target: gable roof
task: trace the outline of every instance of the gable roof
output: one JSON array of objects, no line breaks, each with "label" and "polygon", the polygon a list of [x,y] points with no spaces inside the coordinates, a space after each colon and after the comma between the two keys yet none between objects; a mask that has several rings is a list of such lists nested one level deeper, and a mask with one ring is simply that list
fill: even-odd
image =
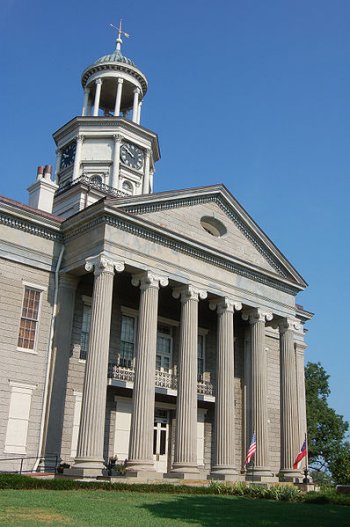
[{"label": "gable roof", "polygon": [[[205,205],[211,205],[211,213],[213,213],[213,204],[228,221],[224,222],[229,225],[229,233],[239,235],[246,245],[251,247],[255,252],[254,258],[258,263],[259,270],[274,274],[283,279],[290,281],[296,285],[298,289],[304,289],[307,285],[304,279],[233,196],[223,184],[212,186],[162,192],[146,195],[118,198],[105,198],[105,204],[115,210],[119,210],[131,215],[141,217],[149,223],[162,227],[167,232],[173,232],[178,235],[180,231],[175,221],[172,225],[172,216],[174,209],[182,209],[185,215],[189,217],[188,207],[192,207],[191,212],[192,216],[197,206],[202,205],[202,210],[205,210]],[[195,234],[197,243],[206,248],[216,249],[218,253],[232,257],[244,264],[247,259],[246,255],[236,254],[234,247],[230,250],[229,236],[225,245],[220,240],[209,236],[207,244],[200,235],[205,235],[198,221],[198,230]],[[182,233],[184,238],[188,238],[188,233]]]}]

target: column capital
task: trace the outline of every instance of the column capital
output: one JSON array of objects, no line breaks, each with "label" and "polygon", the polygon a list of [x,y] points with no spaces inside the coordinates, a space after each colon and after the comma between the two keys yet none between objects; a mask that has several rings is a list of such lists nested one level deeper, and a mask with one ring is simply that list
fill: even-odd
[{"label": "column capital", "polygon": [[98,85],[102,85],[102,79],[98,78],[97,80],[96,78],[95,84]]},{"label": "column capital", "polygon": [[123,84],[124,79],[120,77],[117,79],[118,84]]},{"label": "column capital", "polygon": [[132,276],[132,286],[138,286],[139,284],[141,289],[146,289],[152,287],[159,289],[161,286],[164,287],[168,285],[168,278],[164,276],[159,275],[152,271],[147,271],[145,272],[138,273]]},{"label": "column capital", "polygon": [[287,317],[282,319],[278,322],[278,329],[279,327],[280,334],[284,334],[286,331],[291,330],[291,331],[300,329],[300,324],[298,320],[291,318]]},{"label": "column capital", "polygon": [[79,142],[83,143],[84,139],[84,135],[80,134],[77,136],[77,142]]},{"label": "column capital", "polygon": [[258,322],[268,322],[272,320],[274,315],[270,312],[265,311],[260,308],[253,308],[251,309],[247,309],[243,311],[242,315],[242,319],[249,322],[252,325],[257,323]]},{"label": "column capital", "polygon": [[125,267],[124,262],[120,261],[116,261],[112,259],[103,253],[97,255],[86,259],[85,268],[88,272],[94,270],[94,274],[97,275],[105,272],[114,274],[114,271],[121,272],[123,271]]},{"label": "column capital", "polygon": [[121,143],[123,139],[123,136],[120,134],[115,134],[114,133],[113,138],[116,143],[118,142]]},{"label": "column capital", "polygon": [[224,298],[213,301],[209,303],[209,306],[210,310],[215,311],[217,308],[217,313],[220,314],[226,311],[227,312],[231,312],[240,311],[242,308],[242,303],[236,301],[231,298],[227,297],[224,297]]},{"label": "column capital", "polygon": [[207,298],[207,291],[196,288],[190,284],[183,286],[175,287],[173,290],[172,296],[177,299],[180,298],[182,303],[186,302],[188,300],[192,300],[199,301],[199,298],[203,300]]},{"label": "column capital", "polygon": [[133,91],[134,94],[136,94],[136,93],[140,95],[141,91],[139,87],[135,87]]}]

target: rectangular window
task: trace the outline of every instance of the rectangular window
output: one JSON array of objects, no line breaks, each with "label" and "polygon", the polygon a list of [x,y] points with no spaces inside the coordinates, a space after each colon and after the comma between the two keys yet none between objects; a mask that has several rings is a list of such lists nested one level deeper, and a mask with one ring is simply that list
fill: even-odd
[{"label": "rectangular window", "polygon": [[134,353],[135,343],[135,337],[136,321],[135,317],[123,315],[122,317],[121,332],[120,354],[119,361],[119,365],[128,368],[132,368],[133,364]]},{"label": "rectangular window", "polygon": [[39,312],[41,291],[32,287],[25,286],[19,330],[18,341],[18,347],[23,349],[34,350],[35,346],[37,331]]},{"label": "rectangular window", "polygon": [[80,360],[86,360],[87,356],[89,341],[89,337],[91,321],[91,314],[92,308],[91,303],[85,303],[84,301],[83,308],[83,313],[81,333],[80,344]]},{"label": "rectangular window", "polygon": [[156,362],[156,369],[167,373],[171,372],[172,366],[172,328],[164,325],[158,325],[157,341]]},{"label": "rectangular window", "polygon": [[205,335],[199,333],[198,338],[198,352],[197,357],[198,379],[201,380],[203,379],[203,375],[205,367]]}]

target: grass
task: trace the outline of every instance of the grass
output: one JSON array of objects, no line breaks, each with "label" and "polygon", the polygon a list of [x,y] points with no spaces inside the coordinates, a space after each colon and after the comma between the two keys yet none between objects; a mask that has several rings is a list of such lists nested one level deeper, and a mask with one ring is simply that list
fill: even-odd
[{"label": "grass", "polygon": [[186,526],[217,527],[233,526],[238,527],[350,527],[350,508],[328,504],[322,505],[299,503],[284,503],[222,495],[146,494],[126,492],[108,492],[101,490],[69,490],[59,492],[51,490],[1,490],[0,495],[0,526],[13,527],[80,527],[95,526],[112,527],[116,526],[137,527],[182,527]]}]

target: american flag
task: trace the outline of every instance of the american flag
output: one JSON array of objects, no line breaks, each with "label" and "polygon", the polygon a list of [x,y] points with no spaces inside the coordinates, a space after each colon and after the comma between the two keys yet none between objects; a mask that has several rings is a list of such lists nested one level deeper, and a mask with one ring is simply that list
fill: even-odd
[{"label": "american flag", "polygon": [[307,444],[306,435],[300,451],[297,456],[295,460],[293,465],[293,469],[297,469],[299,468],[299,464],[303,458],[307,456]]},{"label": "american flag", "polygon": [[248,450],[245,462],[245,465],[249,464],[256,451],[257,446],[256,443],[256,436],[255,431],[252,436],[251,442]]}]

